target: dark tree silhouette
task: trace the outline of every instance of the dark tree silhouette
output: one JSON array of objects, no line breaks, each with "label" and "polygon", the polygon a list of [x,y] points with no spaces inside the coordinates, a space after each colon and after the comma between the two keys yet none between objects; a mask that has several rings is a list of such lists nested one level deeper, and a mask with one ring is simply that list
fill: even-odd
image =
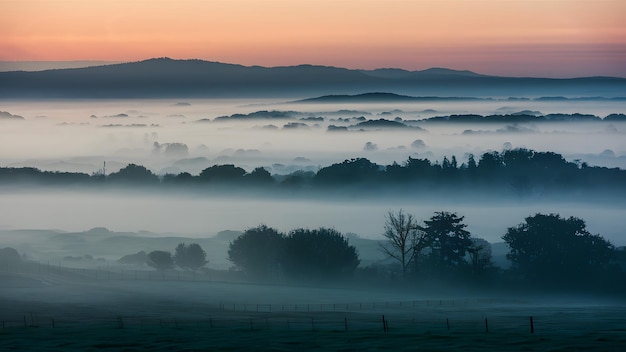
[{"label": "dark tree silhouette", "polygon": [[533,216],[527,217],[524,222],[515,227],[509,228],[503,238],[510,248],[507,258],[512,261],[513,268],[517,270],[529,280],[555,284],[579,281],[598,273],[606,268],[614,254],[614,246],[599,235],[592,235],[587,231],[585,222],[581,219],[572,217],[566,219],[557,214],[551,214],[547,215],[539,213]]},{"label": "dark tree silhouette", "polygon": [[137,265],[143,265],[147,263],[148,261],[148,254],[144,251],[140,251],[140,252],[133,254],[126,255],[117,260],[119,261],[118,262],[122,264]]},{"label": "dark tree silhouette", "polygon": [[340,233],[334,229],[320,228],[315,230],[299,229],[292,230],[286,238],[286,246],[281,260],[284,272],[288,277],[296,279],[330,280],[351,276],[360,262],[357,251],[354,246],[349,245],[348,240]]},{"label": "dark tree silhouette", "polygon": [[227,164],[223,165],[214,165],[203,170],[200,172],[199,179],[203,181],[214,182],[234,182],[241,181],[246,173],[243,168],[237,167],[231,164]]},{"label": "dark tree silhouette", "polygon": [[[389,190],[399,191],[408,194],[419,188],[429,190],[440,186],[452,191],[487,192],[504,192],[520,196],[535,195],[539,196],[567,192],[572,196],[598,196],[602,193],[618,198],[626,193],[626,170],[617,168],[595,167],[577,161],[568,162],[561,155],[550,152],[537,152],[523,148],[511,149],[501,152],[488,152],[483,154],[478,163],[471,154],[467,161],[459,166],[455,156],[444,157],[442,161],[432,163],[427,159],[416,159],[409,157],[407,161],[401,164],[395,162],[386,166],[378,165],[364,158],[353,159],[321,168],[317,173],[310,171],[295,172],[289,175],[271,175],[266,169],[258,168],[247,174],[244,169],[231,165],[215,165],[205,169],[197,177],[185,172],[175,175],[164,175],[161,183],[165,186],[193,187],[201,181],[234,187],[248,185],[293,191],[297,189],[306,190],[343,189],[362,193]],[[159,178],[143,166],[132,164],[106,177],[100,172],[90,175],[81,173],[41,171],[35,168],[0,168],[0,184],[80,185],[99,184],[105,180],[118,184],[147,185],[159,184]]]},{"label": "dark tree silhouette", "polygon": [[280,267],[280,261],[284,246],[284,235],[276,230],[265,225],[260,226],[246,230],[245,232],[230,243],[228,251],[228,259],[240,270],[251,276],[262,278],[269,278],[277,275],[281,272]]},{"label": "dark tree silhouette", "polygon": [[85,173],[63,172],[42,171],[36,168],[31,167],[15,168],[0,167],[0,183],[36,183],[48,185],[71,184],[86,184],[93,179],[92,177]]},{"label": "dark tree silhouette", "polygon": [[311,171],[305,171],[299,170],[285,176],[284,178],[280,183],[281,186],[292,190],[303,188],[305,188],[311,184],[315,176],[315,173]]},{"label": "dark tree silhouette", "polygon": [[148,253],[148,259],[147,264],[150,266],[163,273],[164,271],[172,269],[174,266],[174,261],[170,252],[158,250]]},{"label": "dark tree silhouette", "polygon": [[263,167],[258,167],[248,174],[244,175],[244,179],[249,183],[255,185],[269,185],[274,183],[275,181],[271,174]]},{"label": "dark tree silhouette", "polygon": [[494,267],[492,260],[492,255],[491,244],[487,241],[483,239],[477,238],[471,238],[471,246],[467,250],[469,257],[469,262],[472,273],[475,277],[479,277],[484,275],[488,271]]},{"label": "dark tree silhouette", "polygon": [[421,252],[428,244],[425,237],[425,233],[420,227],[412,215],[404,213],[401,208],[397,213],[390,211],[385,216],[386,221],[384,227],[384,231],[383,236],[387,239],[384,243],[380,243],[381,249],[385,255],[393,259],[399,263],[403,276],[406,276],[408,270],[414,263]]},{"label": "dark tree silhouette", "polygon": [[358,158],[349,160],[320,169],[315,176],[315,182],[321,185],[354,184],[374,181],[381,172],[380,167],[376,164],[364,158]]},{"label": "dark tree silhouette", "polygon": [[181,268],[193,271],[194,272],[209,262],[206,258],[206,252],[202,249],[200,245],[196,243],[185,245],[185,243],[181,243],[175,248],[175,253],[173,258],[175,263]]},{"label": "dark tree silhouette", "polygon": [[499,152],[495,152],[484,153],[481,157],[478,164],[477,170],[476,170],[479,177],[484,182],[492,182],[498,179],[503,166],[502,158]]},{"label": "dark tree silhouette", "polygon": [[474,170],[477,168],[477,164],[476,162],[473,154],[469,154],[468,156],[467,169],[470,170]]},{"label": "dark tree silhouette", "polygon": [[0,264],[5,264],[3,265],[19,263],[21,259],[19,252],[13,248],[9,247],[5,247],[5,248],[0,249]]},{"label": "dark tree silhouette", "polygon": [[430,219],[424,221],[425,226],[422,229],[425,233],[428,242],[431,249],[430,257],[430,261],[435,267],[434,269],[446,272],[454,272],[466,264],[465,257],[468,250],[472,245],[471,234],[464,229],[468,226],[463,223],[464,216],[459,217],[456,213],[441,211],[435,213]]},{"label": "dark tree silhouette", "polygon": [[148,184],[155,183],[159,181],[158,177],[149,170],[143,166],[138,165],[134,164],[130,164],[123,168],[116,173],[113,173],[107,176],[107,180],[112,181],[131,183],[137,184],[140,183]]},{"label": "dark tree silhouette", "polygon": [[417,180],[427,180],[432,179],[436,175],[436,171],[434,167],[431,162],[427,159],[418,159],[409,157],[405,164],[405,168],[410,175],[410,178]]}]

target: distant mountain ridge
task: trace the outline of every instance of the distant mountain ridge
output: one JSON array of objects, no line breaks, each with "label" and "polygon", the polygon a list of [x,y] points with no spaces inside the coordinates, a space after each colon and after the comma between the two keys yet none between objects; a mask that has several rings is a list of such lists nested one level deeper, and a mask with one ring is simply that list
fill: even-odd
[{"label": "distant mountain ridge", "polygon": [[470,97],[449,97],[427,96],[421,96],[419,97],[382,92],[370,92],[372,93],[367,93],[352,95],[328,95],[312,98],[308,98],[296,101],[296,103],[345,103],[358,102],[362,103],[371,102],[401,102],[422,101],[445,100],[480,100],[480,98]]},{"label": "distant mountain ridge", "polygon": [[313,95],[346,94],[387,91],[401,95],[454,96],[484,97],[489,96],[553,96],[576,97],[594,96],[611,97],[622,95],[626,90],[626,78],[596,77],[565,79],[499,77],[483,75],[468,71],[459,71],[440,68],[433,68],[421,71],[409,71],[391,68],[371,70],[356,70],[326,66],[305,65],[276,67],[246,66],[199,60],[175,60],[167,58],[157,58],[137,62],[68,69],[60,69],[30,72],[20,71],[0,72],[0,99],[111,98],[209,98],[236,97],[304,97]]},{"label": "distant mountain ridge", "polygon": [[477,101],[483,100],[488,101],[493,101],[497,100],[506,101],[518,101],[522,100],[527,101],[619,101],[626,101],[626,96],[606,98],[607,97],[579,97],[569,98],[561,96],[551,97],[539,97],[531,99],[529,98],[522,99],[518,98],[512,98],[496,99],[489,97],[473,97],[451,96],[411,96],[385,92],[373,92],[351,95],[326,95],[318,97],[301,99],[293,102],[298,103],[357,103],[396,102],[436,101],[462,101],[466,100]]}]

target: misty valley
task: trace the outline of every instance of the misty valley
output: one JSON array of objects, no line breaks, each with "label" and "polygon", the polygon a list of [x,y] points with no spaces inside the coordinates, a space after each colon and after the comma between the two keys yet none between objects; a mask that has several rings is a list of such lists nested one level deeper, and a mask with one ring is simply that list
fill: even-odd
[{"label": "misty valley", "polygon": [[[414,97],[384,93],[303,98],[157,99],[0,100],[0,317],[8,347],[23,348],[21,327],[29,327],[40,340],[75,349],[138,348],[132,344],[161,335],[166,346],[200,348],[199,334],[219,347],[244,349],[252,343],[278,348],[316,350],[323,346],[341,346],[347,339],[364,348],[397,348],[409,339],[427,349],[442,346],[432,338],[445,339],[449,348],[462,348],[471,336],[485,335],[473,348],[492,349],[511,341],[540,350],[557,346],[613,349],[626,343],[623,299],[626,289],[626,102],[625,98],[528,97]],[[65,342],[53,329],[84,336]],[[241,346],[232,342],[243,335]]]},{"label": "misty valley", "polygon": [[330,1],[298,0],[159,1],[133,0],[0,0],[0,352],[144,351],[626,351],[626,20],[626,0],[527,1],[517,0],[352,0]]}]

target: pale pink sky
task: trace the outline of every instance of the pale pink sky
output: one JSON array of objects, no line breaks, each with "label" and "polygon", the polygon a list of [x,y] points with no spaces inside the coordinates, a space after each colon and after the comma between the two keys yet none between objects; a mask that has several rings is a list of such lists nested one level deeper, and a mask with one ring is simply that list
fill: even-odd
[{"label": "pale pink sky", "polygon": [[0,0],[0,61],[50,61],[83,60],[134,61],[154,57],[193,58],[249,65],[277,66],[307,63],[355,68],[397,67],[414,70],[436,67],[467,69],[483,73],[501,75],[567,77],[597,75],[626,76],[626,0],[309,0],[124,0]]}]

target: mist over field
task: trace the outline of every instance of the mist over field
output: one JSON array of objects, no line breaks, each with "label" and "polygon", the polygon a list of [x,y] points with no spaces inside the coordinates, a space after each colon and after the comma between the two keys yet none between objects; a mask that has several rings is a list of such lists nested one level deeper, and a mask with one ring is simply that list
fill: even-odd
[{"label": "mist over field", "polygon": [[[289,103],[290,99],[276,100],[209,99],[205,100],[147,100],[3,101],[0,109],[24,118],[0,120],[0,163],[7,167],[34,167],[50,171],[96,173],[106,164],[106,174],[115,173],[130,163],[142,165],[158,175],[185,173],[195,175],[214,164],[233,164],[248,171],[260,166],[277,175],[285,175],[298,170],[311,171],[348,159],[363,157],[381,165],[404,162],[409,158],[424,158],[440,163],[444,157],[456,156],[460,164],[466,162],[469,154],[479,157],[483,152],[522,148],[560,153],[568,160],[608,167],[626,168],[626,123],[621,121],[572,121],[503,123],[443,123],[426,121],[430,117],[464,114],[497,115],[522,113],[538,115],[561,114],[591,114],[601,118],[626,110],[625,101],[596,102],[528,101],[471,101],[399,103],[323,104]],[[466,215],[471,231],[492,242],[498,242],[506,229],[534,212],[554,212],[585,218],[593,233],[601,233],[618,245],[625,244],[620,230],[624,225],[620,215],[625,205],[620,201],[584,203],[573,203],[538,197],[520,200],[500,194],[486,194],[468,199],[445,191],[419,192],[408,198],[384,193],[366,199],[333,197],[311,199],[281,195],[256,197],[251,194],[202,196],[196,192],[165,197],[151,192],[94,192],[63,190],[36,191],[18,188],[3,188],[2,207],[4,211],[0,224],[4,228],[52,228],[75,231],[104,226],[123,231],[181,232],[205,236],[227,229],[243,230],[263,222],[280,228],[328,226],[377,240],[382,230],[384,212],[401,208],[412,211],[421,219],[436,210],[451,210]],[[364,127],[363,121],[398,121],[402,128]],[[346,127],[335,132],[328,126]]]},{"label": "mist over field", "polygon": [[[1,109],[25,119],[3,119],[0,143],[0,160],[4,166],[34,166],[45,170],[95,172],[107,161],[108,172],[114,172],[129,163],[144,165],[157,174],[180,172],[196,173],[213,164],[233,163],[250,170],[258,166],[270,168],[272,172],[284,173],[279,167],[318,167],[356,157],[364,157],[381,164],[405,161],[409,156],[430,158],[434,162],[453,155],[464,161],[468,152],[477,156],[485,151],[524,147],[539,151],[550,151],[562,154],[568,160],[578,159],[593,165],[612,167],[625,167],[626,143],[622,137],[626,129],[620,121],[551,123],[443,124],[419,122],[430,117],[460,114],[502,115],[522,112],[536,114],[592,114],[601,118],[625,111],[626,101],[580,102],[490,101],[348,104],[291,104],[281,100],[205,100],[27,101],[2,101]],[[356,125],[365,120],[399,119],[406,128],[362,127]],[[281,116],[274,118],[255,117],[252,113],[260,111],[280,112]],[[171,143],[183,143],[186,149],[166,148]],[[347,131],[330,131],[329,126],[348,127]],[[235,114],[251,114],[248,118],[224,118]],[[363,150],[368,141],[376,147]],[[412,144],[417,140],[423,141],[423,145]]]},{"label": "mist over field", "polygon": [[[106,183],[58,184],[6,177],[0,187],[0,288],[0,310],[11,337],[4,346],[23,348],[20,327],[40,326],[37,339],[57,341],[48,328],[77,332],[71,343],[77,349],[102,346],[93,341],[111,338],[112,332],[90,334],[111,327],[130,334],[116,337],[119,346],[143,345],[153,330],[175,340],[173,346],[182,347],[181,336],[206,329],[215,343],[233,347],[243,328],[258,337],[244,336],[238,348],[244,349],[257,342],[270,346],[309,339],[301,334],[314,334],[328,346],[345,346],[344,336],[326,334],[344,331],[357,337],[378,331],[381,313],[385,335],[389,319],[394,336],[417,327],[425,329],[420,339],[423,346],[441,347],[428,336],[483,333],[488,313],[494,340],[471,345],[475,348],[498,348],[512,339],[531,346],[573,346],[568,334],[599,334],[608,349],[624,342],[613,332],[622,328],[623,319],[613,317],[623,311],[619,284],[613,288],[603,276],[596,288],[579,281],[574,287],[599,294],[603,299],[591,299],[566,285],[529,286],[513,272],[503,236],[535,214],[552,214],[583,219],[590,234],[600,234],[615,247],[626,246],[623,189],[620,184],[597,184],[598,193],[569,184],[562,192],[512,183],[511,187],[474,189],[454,182],[433,188],[390,184],[346,187],[328,185],[293,189],[283,185],[292,175],[312,175],[346,160],[369,160],[380,169],[416,159],[428,159],[436,168],[454,158],[460,169],[483,154],[520,150],[560,154],[579,171],[588,166],[607,171],[626,168],[626,100],[498,99],[316,103],[286,99],[15,100],[0,100],[0,166],[12,170],[36,168],[54,175],[87,174],[91,179],[108,178]],[[487,241],[490,269],[481,280],[469,275],[455,284],[427,273],[404,278],[395,261],[382,251],[387,217],[401,209],[423,225],[438,212],[458,213],[472,238]],[[233,260],[230,251],[236,240],[263,224],[291,238],[294,230],[335,229],[358,256],[352,277],[343,281],[324,276],[315,279],[279,274],[253,276]],[[284,186],[248,188],[226,183],[208,187],[198,182],[172,189],[166,182],[186,173],[195,178],[212,166],[228,164],[243,168],[248,175],[261,166]],[[172,252],[187,244],[199,245],[206,251],[206,262],[193,271],[179,265],[160,270],[145,257],[156,252]],[[131,164],[143,166],[159,180],[156,185],[114,183],[112,176],[125,170]],[[400,340],[377,340],[364,346],[396,349]],[[537,319],[538,340],[528,340],[528,315]],[[449,345],[464,349],[469,343],[461,338]],[[562,326],[561,333],[548,333],[547,324]],[[593,347],[595,343],[582,338],[575,345]],[[614,262],[611,271],[623,265],[623,258]],[[589,330],[589,320],[602,332]],[[303,349],[316,349],[316,345],[303,345]]]},{"label": "mist over field", "polygon": [[626,0],[531,1],[367,1],[353,0],[331,1],[142,1],[0,1],[0,351],[623,351],[626,344],[626,45]]}]

